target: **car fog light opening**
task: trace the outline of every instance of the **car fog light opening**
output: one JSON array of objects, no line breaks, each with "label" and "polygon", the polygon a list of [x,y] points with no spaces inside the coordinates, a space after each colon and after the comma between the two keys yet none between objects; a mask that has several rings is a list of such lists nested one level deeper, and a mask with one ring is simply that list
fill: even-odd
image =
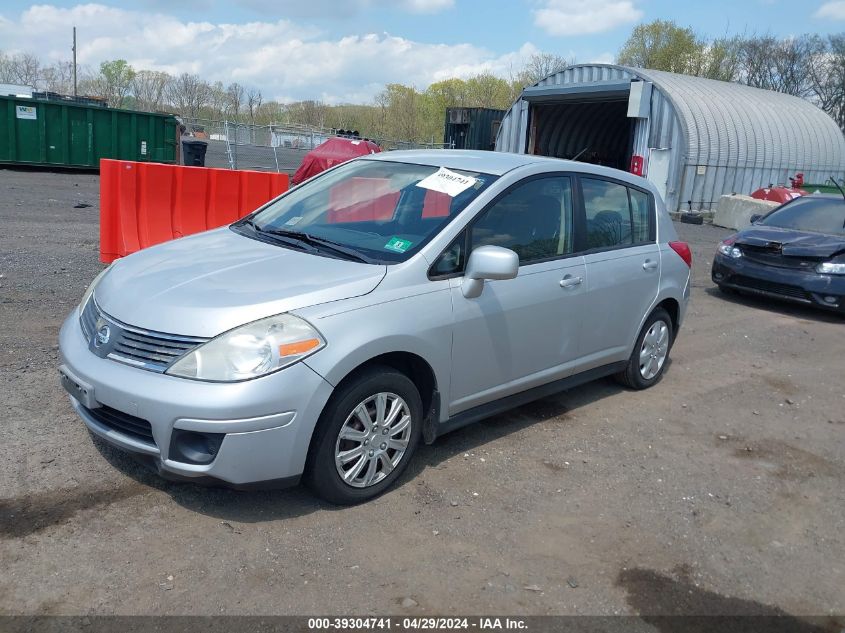
[{"label": "car fog light opening", "polygon": [[203,433],[174,428],[171,438],[169,454],[169,460],[197,465],[205,465],[210,463],[216,458],[225,435],[224,433]]}]

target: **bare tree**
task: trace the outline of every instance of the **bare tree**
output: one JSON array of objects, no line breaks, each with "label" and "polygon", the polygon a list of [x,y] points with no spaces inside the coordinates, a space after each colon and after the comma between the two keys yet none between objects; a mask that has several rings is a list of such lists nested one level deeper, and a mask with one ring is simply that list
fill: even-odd
[{"label": "bare tree", "polygon": [[812,39],[813,61],[809,66],[809,79],[811,83],[813,94],[818,105],[838,123],[841,129],[845,130],[845,33],[829,35],[826,39],[816,35]]},{"label": "bare tree", "polygon": [[813,42],[811,36],[802,36],[779,39],[771,35],[744,38],[741,48],[741,67],[740,80],[748,85],[802,97],[810,96],[812,92],[811,68],[815,60]]},{"label": "bare tree", "polygon": [[160,111],[164,105],[165,91],[172,78],[167,72],[142,70],[137,72],[132,82],[132,91],[136,100],[136,106],[141,109],[152,111]]},{"label": "bare tree", "polygon": [[37,88],[40,77],[41,66],[38,58],[34,55],[27,53],[12,55],[7,55],[0,53],[0,82],[18,84]]},{"label": "bare tree", "polygon": [[46,66],[41,69],[41,76],[40,83],[45,90],[62,94],[71,94],[73,90],[73,64],[69,61],[64,62],[57,62],[49,66]]},{"label": "bare tree", "polygon": [[254,88],[250,88],[247,93],[247,105],[249,113],[250,121],[254,126],[255,123],[256,115],[261,106],[263,98],[260,90]]},{"label": "bare tree", "polygon": [[216,81],[214,84],[210,85],[210,90],[208,106],[210,109],[213,117],[221,119],[225,117],[228,100],[228,96],[225,88],[221,81]]},{"label": "bare tree", "polygon": [[235,82],[229,85],[227,89],[227,115],[234,120],[237,121],[239,117],[241,108],[244,98],[244,87]]},{"label": "bare tree", "polygon": [[200,110],[209,104],[212,90],[210,85],[195,74],[183,73],[167,84],[166,94],[169,101],[183,116],[194,118],[198,117]]}]

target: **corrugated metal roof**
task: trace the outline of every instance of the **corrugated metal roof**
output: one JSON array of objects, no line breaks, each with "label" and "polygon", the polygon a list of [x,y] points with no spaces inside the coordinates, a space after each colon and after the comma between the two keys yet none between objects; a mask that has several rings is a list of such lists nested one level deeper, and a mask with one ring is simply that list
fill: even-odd
[{"label": "corrugated metal roof", "polygon": [[[807,100],[776,92],[754,88],[738,84],[666,72],[600,64],[585,64],[571,66],[538,82],[535,86],[543,87],[584,82],[596,82],[639,78],[653,83],[672,104],[686,141],[684,164],[764,169],[770,171],[841,172],[845,163],[845,138],[834,120]],[[524,151],[516,147],[521,130],[519,116],[524,108],[519,99],[514,105],[500,128],[501,145],[497,140],[497,148]]]},{"label": "corrugated metal roof", "polygon": [[816,171],[826,169],[840,171],[845,157],[845,140],[837,124],[825,113],[807,100],[785,94],[732,83],[659,71],[631,70],[659,87],[672,102],[686,135],[688,163],[717,166],[739,165]]}]

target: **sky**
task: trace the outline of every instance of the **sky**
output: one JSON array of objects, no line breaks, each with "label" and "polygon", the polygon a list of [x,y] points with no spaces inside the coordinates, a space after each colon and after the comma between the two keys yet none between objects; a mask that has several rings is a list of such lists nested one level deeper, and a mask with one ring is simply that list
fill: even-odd
[{"label": "sky", "polygon": [[369,103],[386,83],[397,82],[423,89],[434,81],[489,72],[509,79],[534,52],[551,52],[579,62],[611,62],[636,24],[657,19],[670,19],[707,37],[747,33],[769,33],[780,36],[845,31],[845,0],[711,0],[692,2],[684,0],[154,0],[79,2],[57,0],[42,4],[13,0],[0,1],[0,50],[7,53],[34,52],[47,62],[70,59],[71,27],[77,25],[79,63],[95,71],[102,60],[124,58],[137,69],[196,73],[211,81],[236,82],[262,90],[265,100],[320,99],[329,103]]}]

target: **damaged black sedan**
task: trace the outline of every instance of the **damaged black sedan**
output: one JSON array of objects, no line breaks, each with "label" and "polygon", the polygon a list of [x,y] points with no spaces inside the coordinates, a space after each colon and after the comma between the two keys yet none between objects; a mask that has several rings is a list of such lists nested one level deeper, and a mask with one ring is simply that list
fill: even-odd
[{"label": "damaged black sedan", "polygon": [[845,198],[815,195],[799,197],[773,210],[764,216],[752,217],[752,225],[720,243],[712,267],[712,279],[724,292],[739,291],[811,305],[845,314]]}]

